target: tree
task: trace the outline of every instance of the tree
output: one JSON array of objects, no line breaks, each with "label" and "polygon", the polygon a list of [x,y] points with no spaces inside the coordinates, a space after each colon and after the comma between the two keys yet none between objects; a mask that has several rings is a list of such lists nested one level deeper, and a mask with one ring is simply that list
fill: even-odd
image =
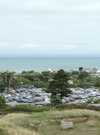
[{"label": "tree", "polygon": [[0,93],[3,93],[5,90],[5,83],[4,82],[0,80]]},{"label": "tree", "polygon": [[[68,80],[70,80],[69,74],[67,73],[63,70],[59,70],[55,75],[52,81],[50,82],[48,90],[52,95],[51,96],[51,101],[54,105],[55,104],[61,103],[62,99],[64,96],[68,96],[69,93],[70,95],[71,91],[69,88],[71,86],[69,85]],[[55,98],[55,102],[54,100]]]},{"label": "tree", "polygon": [[0,106],[4,106],[6,103],[5,98],[2,96],[0,96]]},{"label": "tree", "polygon": [[98,77],[97,77],[94,85],[96,86],[94,87],[100,87],[100,78]]},{"label": "tree", "polygon": [[84,68],[83,67],[79,67],[79,72],[83,72]]},{"label": "tree", "polygon": [[81,71],[78,77],[80,80],[83,80],[87,78],[88,76],[89,78],[89,73],[85,71],[82,72]]},{"label": "tree", "polygon": [[9,71],[0,73],[0,80],[2,83],[2,85],[0,86],[4,87],[5,90],[6,88],[8,93],[10,89],[12,87],[14,87],[14,83],[15,75],[14,74],[16,73],[12,72],[7,72]]}]

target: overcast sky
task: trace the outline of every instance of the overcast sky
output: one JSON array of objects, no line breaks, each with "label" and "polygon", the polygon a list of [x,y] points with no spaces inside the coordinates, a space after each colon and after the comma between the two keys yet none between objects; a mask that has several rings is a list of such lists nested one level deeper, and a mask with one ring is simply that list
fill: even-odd
[{"label": "overcast sky", "polygon": [[99,56],[100,52],[100,0],[0,0],[0,56],[4,57],[9,56],[44,56],[81,56],[79,55],[86,56]]}]

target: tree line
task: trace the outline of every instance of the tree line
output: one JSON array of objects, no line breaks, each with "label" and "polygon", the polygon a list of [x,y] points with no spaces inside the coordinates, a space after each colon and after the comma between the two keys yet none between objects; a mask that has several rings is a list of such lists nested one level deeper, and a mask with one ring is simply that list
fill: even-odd
[{"label": "tree line", "polygon": [[70,88],[73,87],[79,87],[86,88],[94,86],[100,88],[100,77],[94,76],[89,73],[86,72],[81,69],[80,67],[78,71],[67,72],[62,69],[58,71],[54,72],[45,71],[41,72],[29,71],[24,71],[20,73],[10,72],[9,71],[3,72],[0,73],[0,93],[4,92],[8,92],[8,94],[10,90],[15,89],[19,87],[27,87],[33,85],[38,88],[42,88],[47,92],[52,93],[52,94],[51,98],[52,102],[61,102],[62,97],[67,96],[71,93]]}]

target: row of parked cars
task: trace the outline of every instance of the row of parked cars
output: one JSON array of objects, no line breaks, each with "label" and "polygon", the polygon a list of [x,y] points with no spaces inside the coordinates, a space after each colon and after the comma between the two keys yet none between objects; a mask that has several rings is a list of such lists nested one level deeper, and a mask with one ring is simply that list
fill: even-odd
[{"label": "row of parked cars", "polygon": [[64,97],[63,102],[66,103],[70,103],[68,102],[73,103],[86,103],[90,102],[93,103],[98,100],[100,100],[100,90],[94,87],[85,89],[81,88],[71,88],[72,94],[71,93],[68,97]]},{"label": "row of parked cars", "polygon": [[40,104],[50,104],[50,94],[45,92],[40,88],[36,88],[33,86],[32,88],[32,85],[29,89],[28,87],[26,88],[19,88],[15,90],[10,90],[12,91],[8,94],[4,93],[4,97],[5,97],[7,103],[15,102],[20,103],[25,103]]},{"label": "row of parked cars", "polygon": [[[11,104],[14,103],[14,105],[22,103],[30,103],[34,105],[45,105],[50,104],[50,100],[51,94],[49,93],[47,93],[40,88],[36,88],[33,86],[29,86],[31,87],[25,87],[19,88],[15,90],[11,90],[7,95],[7,93],[3,93],[3,95],[5,98],[7,103]],[[72,93],[67,97],[64,97],[62,101],[64,103],[86,103],[90,102],[93,103],[97,100],[100,100],[100,90],[93,87],[91,88],[86,89],[80,88],[71,88]]]}]

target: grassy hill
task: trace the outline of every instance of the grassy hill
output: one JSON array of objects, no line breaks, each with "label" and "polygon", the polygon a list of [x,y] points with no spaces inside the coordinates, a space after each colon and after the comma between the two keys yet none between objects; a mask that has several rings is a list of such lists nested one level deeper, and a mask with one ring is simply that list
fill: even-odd
[{"label": "grassy hill", "polygon": [[[88,110],[77,109],[73,109],[71,110],[64,110],[60,111],[56,110],[47,111],[35,113],[26,114],[24,113],[14,113],[8,114],[0,118],[0,135],[66,135],[67,132],[67,135],[76,135],[74,134],[81,135],[100,135],[100,112]],[[62,130],[60,124],[60,123],[62,119],[70,120],[73,121],[74,125],[74,128],[69,130]]]}]

